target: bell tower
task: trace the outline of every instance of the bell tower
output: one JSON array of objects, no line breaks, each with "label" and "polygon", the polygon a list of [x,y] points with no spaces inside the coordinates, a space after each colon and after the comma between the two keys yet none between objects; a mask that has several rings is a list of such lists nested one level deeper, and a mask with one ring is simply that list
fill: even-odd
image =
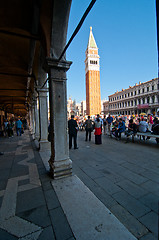
[{"label": "bell tower", "polygon": [[86,85],[86,111],[87,115],[93,115],[100,114],[101,112],[101,103],[100,84],[100,68],[99,61],[98,48],[93,35],[92,31],[92,27],[90,27],[90,30],[89,39],[86,51],[85,67]]}]

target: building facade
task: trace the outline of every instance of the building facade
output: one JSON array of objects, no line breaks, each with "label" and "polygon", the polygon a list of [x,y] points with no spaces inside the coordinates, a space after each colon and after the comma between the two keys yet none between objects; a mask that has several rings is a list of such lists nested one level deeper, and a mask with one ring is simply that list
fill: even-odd
[{"label": "building facade", "polygon": [[159,106],[159,97],[158,82],[158,78],[156,78],[149,81],[143,83],[139,82],[139,84],[135,84],[135,86],[131,86],[130,85],[128,89],[121,89],[123,90],[118,92],[118,91],[113,94],[109,96],[109,113],[113,115],[120,115],[118,114],[126,115],[141,114],[139,113],[143,112],[147,114],[150,113],[152,114],[158,110]]},{"label": "building facade", "polygon": [[89,39],[86,52],[85,66],[86,86],[86,114],[89,115],[95,115],[100,113],[101,111],[101,103],[100,84],[100,68],[99,61],[98,48],[93,35],[92,31],[92,27],[90,27],[90,32]]},{"label": "building facade", "polygon": [[86,101],[84,99],[81,103],[81,115],[84,116],[86,115]]},{"label": "building facade", "polygon": [[102,105],[103,103],[103,109],[102,114],[107,115],[109,114],[109,101],[107,100],[105,101],[103,101]]}]

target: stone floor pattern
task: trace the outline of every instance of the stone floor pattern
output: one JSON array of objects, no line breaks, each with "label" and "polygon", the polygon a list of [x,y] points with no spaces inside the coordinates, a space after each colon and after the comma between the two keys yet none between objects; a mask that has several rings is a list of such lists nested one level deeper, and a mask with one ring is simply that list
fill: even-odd
[{"label": "stone floor pattern", "polygon": [[[71,230],[52,187],[51,183],[52,179],[48,175],[37,150],[27,131],[26,133],[20,137],[15,136],[12,138],[4,138],[0,140],[1,145],[0,150],[4,152],[4,154],[0,159],[0,174],[1,172],[0,183],[0,240],[12,240],[16,239],[23,240],[37,240],[74,239]],[[64,223],[63,231],[61,234],[61,227]]]},{"label": "stone floor pattern", "polygon": [[[91,142],[85,142],[85,132],[78,132],[78,143],[79,149],[70,151],[70,156],[73,162],[73,172],[92,192],[119,220],[138,240],[158,240],[158,221],[159,187],[159,146],[153,141],[146,142],[135,140],[135,143],[124,143],[124,139],[119,142],[106,136],[102,136],[103,144],[99,146],[94,145],[94,135]],[[33,140],[30,135],[29,131],[26,130],[24,134],[20,137],[15,136],[12,138],[0,138],[0,151],[5,152],[0,157],[0,240],[74,240],[75,238],[67,218],[62,208],[53,186],[52,179],[47,172],[43,162]],[[118,235],[116,238],[110,240],[118,240]]]}]

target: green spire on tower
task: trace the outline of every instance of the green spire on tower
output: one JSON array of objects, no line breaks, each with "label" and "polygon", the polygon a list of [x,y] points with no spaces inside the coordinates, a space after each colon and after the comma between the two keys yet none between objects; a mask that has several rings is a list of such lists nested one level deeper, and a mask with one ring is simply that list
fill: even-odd
[{"label": "green spire on tower", "polygon": [[91,48],[97,48],[97,45],[94,38],[92,31],[92,27],[90,27],[90,33],[89,37],[88,46],[86,47]]}]

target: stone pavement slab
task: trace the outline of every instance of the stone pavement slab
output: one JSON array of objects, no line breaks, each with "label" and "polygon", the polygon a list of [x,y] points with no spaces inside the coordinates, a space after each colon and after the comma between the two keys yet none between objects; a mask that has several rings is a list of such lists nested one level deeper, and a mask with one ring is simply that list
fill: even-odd
[{"label": "stone pavement slab", "polygon": [[113,194],[113,196],[116,200],[119,203],[133,215],[137,218],[138,218],[145,215],[146,214],[151,211],[151,209],[142,204],[142,203],[133,197],[128,194],[128,193],[123,190],[121,190],[121,191],[115,194]]},{"label": "stone pavement slab", "polygon": [[122,239],[131,240],[136,239],[111,213],[95,196],[80,180],[77,176],[73,176],[65,179],[57,180],[52,182],[53,185],[61,204],[70,224],[72,230],[77,240],[87,240],[89,239],[94,240],[98,239],[99,240],[107,239],[108,240],[124,240]]},{"label": "stone pavement slab", "polygon": [[[91,142],[85,142],[85,131],[81,132],[78,132],[78,139],[77,139],[79,148],[77,151],[71,150],[70,153],[70,157],[73,162],[73,171],[96,196],[99,200],[103,202],[108,209],[113,211],[114,215],[139,239],[148,239],[159,240],[154,231],[158,226],[156,221],[152,222],[150,218],[146,217],[152,212],[154,217],[157,212],[157,203],[159,200],[158,180],[159,176],[159,163],[158,159],[159,153],[159,147],[155,141],[144,142],[140,142],[136,139],[135,143],[130,142],[126,145],[123,140],[117,141],[104,135],[102,137],[102,145],[95,145],[93,135]],[[113,194],[113,187],[109,192],[105,191],[110,180],[112,185],[115,185],[122,190]],[[96,176],[96,171],[101,172],[101,180],[103,177],[107,180],[97,182],[100,178],[98,172]],[[155,228],[152,228],[151,224],[155,224]],[[126,218],[130,218],[130,220],[126,221]],[[140,218],[145,221],[139,221]],[[91,167],[93,168],[92,173],[91,172]],[[86,171],[88,167],[89,172]],[[141,232],[141,235],[137,234]]]},{"label": "stone pavement slab", "polygon": [[119,217],[118,218],[130,231],[131,232],[135,235],[136,238],[140,238],[145,235],[149,232],[147,228],[143,225],[133,216],[124,208],[121,205],[117,204],[112,207],[111,208],[111,212],[115,214],[115,215]]},{"label": "stone pavement slab", "polygon": [[156,237],[151,233],[148,234],[140,238],[140,240],[156,240]]},{"label": "stone pavement slab", "polygon": [[[146,177],[151,180],[155,182],[159,183],[159,175],[153,171],[152,172],[149,168],[149,170],[147,170],[141,173],[142,176]],[[158,170],[159,172],[159,169]]]},{"label": "stone pavement slab", "polygon": [[32,222],[41,227],[44,228],[49,227],[47,226],[51,225],[51,222],[48,214],[48,210],[46,206],[44,205],[42,206],[41,206],[29,209],[29,210],[21,212],[22,213],[17,213],[16,215],[30,222]]},{"label": "stone pavement slab", "polygon": [[0,240],[18,240],[18,238],[8,233],[7,231],[0,229]]},{"label": "stone pavement slab", "polygon": [[95,182],[101,187],[108,193],[112,195],[113,194],[121,191],[121,188],[119,187],[111,181],[105,177],[103,177],[95,179]]},{"label": "stone pavement slab", "polygon": [[72,231],[65,215],[62,209],[60,208],[62,207],[58,207],[58,208],[51,210],[50,209],[50,213],[52,224],[54,227],[55,234],[56,238],[56,240],[65,240],[71,238],[73,236]]},{"label": "stone pavement slab", "polygon": [[138,199],[147,194],[149,192],[141,187],[140,186],[140,185],[135,184],[132,182],[128,180],[123,180],[125,181],[118,182],[117,185],[131,195],[137,199]]},{"label": "stone pavement slab", "polygon": [[141,198],[140,199],[141,202],[145,204],[144,205],[148,206],[149,208],[158,214],[159,214],[159,197],[156,195],[152,193],[150,193],[146,195]]},{"label": "stone pavement slab", "polygon": [[32,189],[27,191],[19,192],[17,195],[17,204],[16,213],[18,213],[28,211],[31,209],[34,209],[38,207],[42,206],[46,204],[45,201],[42,190],[39,186],[39,188]]},{"label": "stone pavement slab", "polygon": [[55,240],[55,237],[53,231],[52,226],[49,226],[45,228],[39,237],[38,240]]},{"label": "stone pavement slab", "polygon": [[158,237],[158,230],[159,232],[158,227],[158,218],[159,218],[158,214],[157,214],[152,211],[150,212],[144,216],[140,218],[139,217],[139,221],[149,228],[150,229],[152,233],[154,233],[155,236]]},{"label": "stone pavement slab", "polygon": [[159,184],[153,181],[149,180],[145,182],[146,183],[141,184],[141,188],[142,187],[147,190],[151,192],[152,193],[154,193],[159,192]]}]

